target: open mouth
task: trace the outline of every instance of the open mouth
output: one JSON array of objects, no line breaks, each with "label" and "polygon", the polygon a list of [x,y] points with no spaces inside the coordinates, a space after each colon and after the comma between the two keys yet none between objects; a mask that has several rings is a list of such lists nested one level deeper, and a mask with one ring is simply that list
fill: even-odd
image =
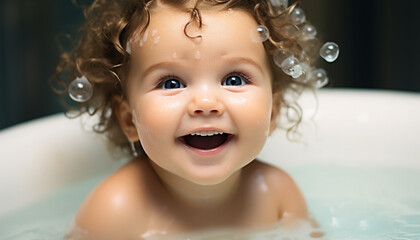
[{"label": "open mouth", "polygon": [[200,132],[194,133],[181,137],[181,141],[185,144],[191,147],[204,150],[214,149],[219,147],[226,143],[231,139],[233,135],[221,132],[212,131],[208,131],[206,132]]}]

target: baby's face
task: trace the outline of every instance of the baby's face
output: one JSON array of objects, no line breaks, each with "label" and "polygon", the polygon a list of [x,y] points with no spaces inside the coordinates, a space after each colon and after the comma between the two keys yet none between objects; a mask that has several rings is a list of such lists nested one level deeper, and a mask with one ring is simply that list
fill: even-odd
[{"label": "baby's face", "polygon": [[215,10],[201,11],[203,26],[201,30],[193,24],[186,29],[190,36],[202,35],[200,40],[189,39],[184,33],[184,28],[190,19],[190,14],[171,8],[162,7],[151,11],[151,21],[146,33],[142,36],[134,36],[131,41],[131,49],[132,57],[128,80],[128,98],[140,141],[147,155],[164,174],[174,174],[195,183],[206,185],[220,183],[254,159],[261,150],[268,136],[272,106],[271,77],[262,42],[255,42],[255,31],[257,24],[251,16],[240,10],[222,11]]}]

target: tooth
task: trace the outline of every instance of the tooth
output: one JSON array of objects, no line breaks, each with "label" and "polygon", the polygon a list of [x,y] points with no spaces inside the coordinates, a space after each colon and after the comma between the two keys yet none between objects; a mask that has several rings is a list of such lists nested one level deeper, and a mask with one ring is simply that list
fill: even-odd
[{"label": "tooth", "polygon": [[196,132],[189,134],[192,136],[198,135],[199,136],[208,136],[219,135],[223,134],[223,132],[215,131],[202,131],[200,132]]}]

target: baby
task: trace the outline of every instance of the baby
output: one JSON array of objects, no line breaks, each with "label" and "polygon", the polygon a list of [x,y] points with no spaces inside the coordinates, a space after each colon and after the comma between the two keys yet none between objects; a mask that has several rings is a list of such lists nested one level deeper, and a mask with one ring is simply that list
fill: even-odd
[{"label": "baby", "polygon": [[[72,82],[64,81],[73,99],[79,102],[79,113],[100,114],[95,130],[104,133],[115,146],[132,151],[136,157],[97,186],[84,201],[74,220],[74,227],[66,237],[70,239],[145,239],[149,237],[221,228],[245,228],[265,226],[275,223],[289,224],[295,220],[309,218],[304,199],[293,179],[286,172],[255,159],[262,149],[267,138],[275,128],[281,107],[296,109],[292,102],[285,101],[284,93],[291,90],[298,93],[304,89],[324,86],[327,80],[324,71],[310,67],[319,48],[313,27],[305,22],[302,10],[293,5],[288,7],[284,1],[244,0],[153,0],[149,1],[137,0],[116,1],[96,0],[85,12],[86,22],[81,39],[73,52],[63,54],[57,67],[56,75],[70,75],[77,79]],[[299,117],[291,129],[299,123]]]}]

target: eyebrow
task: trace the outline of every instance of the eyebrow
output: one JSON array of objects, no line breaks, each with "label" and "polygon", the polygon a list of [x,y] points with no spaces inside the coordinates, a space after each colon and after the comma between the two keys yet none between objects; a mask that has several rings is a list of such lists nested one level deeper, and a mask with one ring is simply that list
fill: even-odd
[{"label": "eyebrow", "polygon": [[181,64],[176,62],[170,61],[163,61],[165,62],[160,62],[152,65],[145,70],[142,75],[145,76],[146,76],[152,72],[157,69],[168,67],[181,66]]},{"label": "eyebrow", "polygon": [[259,71],[263,72],[263,70],[262,66],[252,59],[251,58],[243,57],[227,57],[226,59],[228,62],[243,63],[252,65],[258,69]]}]

